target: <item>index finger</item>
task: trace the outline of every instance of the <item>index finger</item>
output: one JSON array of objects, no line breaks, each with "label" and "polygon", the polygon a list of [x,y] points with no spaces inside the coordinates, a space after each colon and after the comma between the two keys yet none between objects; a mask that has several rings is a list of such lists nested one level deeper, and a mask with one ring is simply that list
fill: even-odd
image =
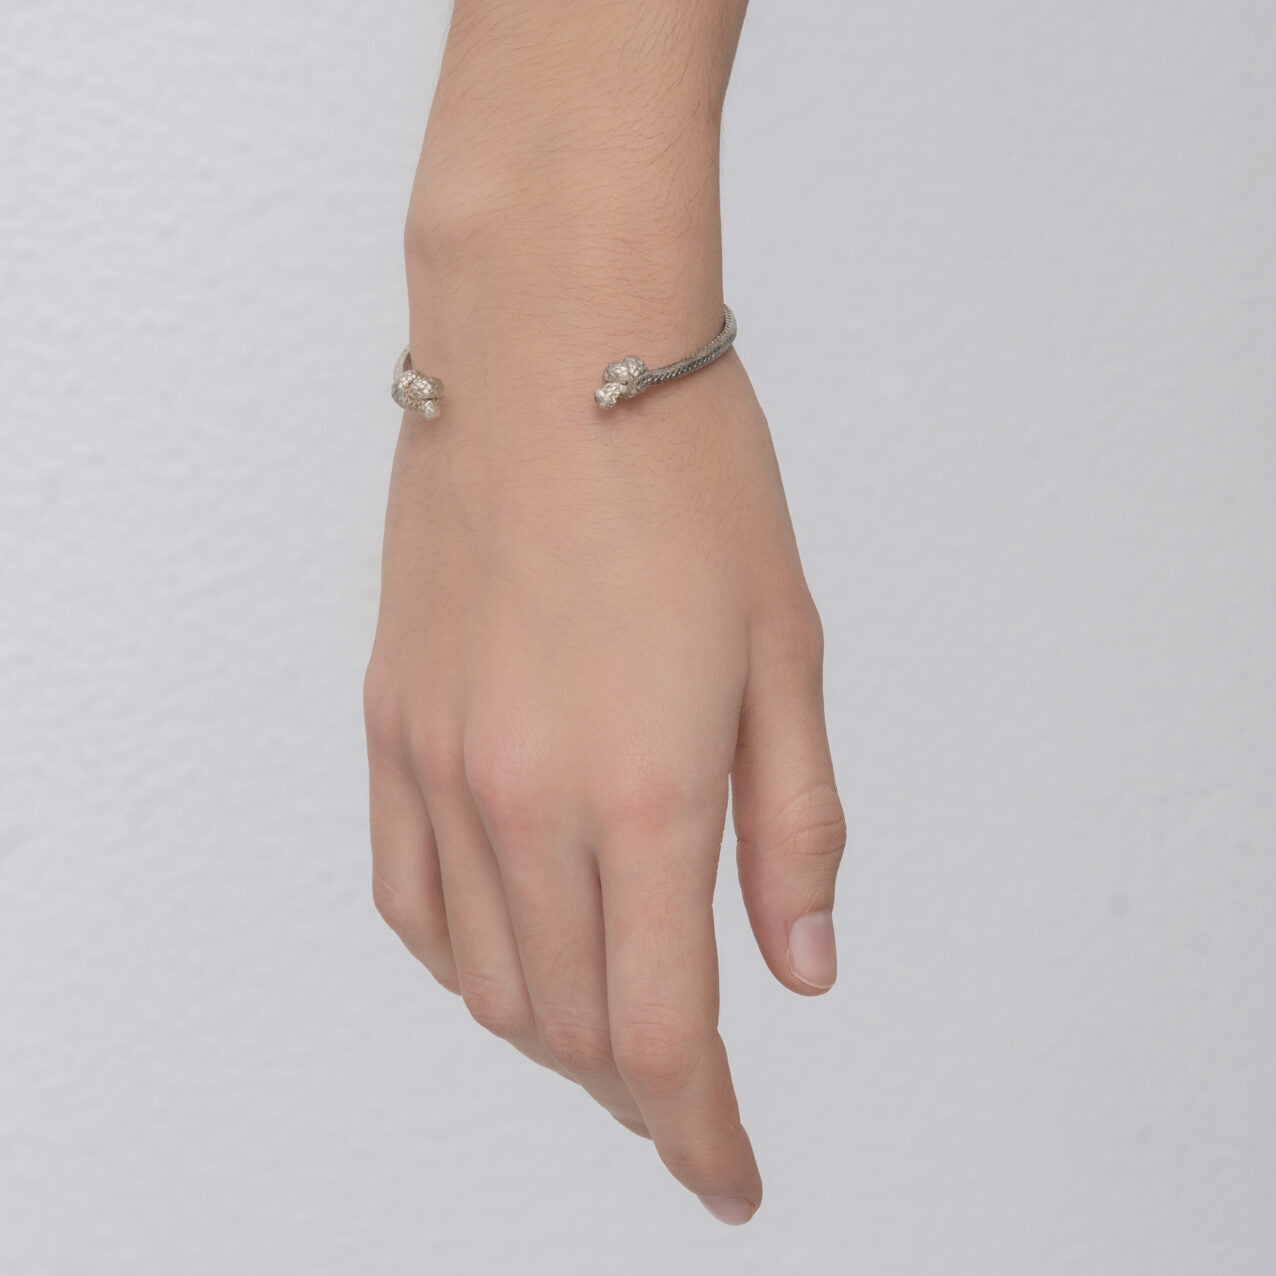
[{"label": "index finger", "polygon": [[718,1032],[718,969],[711,902],[722,829],[686,820],[657,828],[616,830],[599,856],[606,953],[608,1006],[614,1058],[665,1164],[724,1223],[746,1223],[761,1202],[761,1179],[749,1140],[742,1125],[722,1039]]}]

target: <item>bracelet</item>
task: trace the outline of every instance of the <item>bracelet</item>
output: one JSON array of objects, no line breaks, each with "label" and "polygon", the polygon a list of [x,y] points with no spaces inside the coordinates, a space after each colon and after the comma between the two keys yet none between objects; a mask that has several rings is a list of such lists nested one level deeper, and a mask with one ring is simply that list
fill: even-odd
[{"label": "bracelet", "polygon": [[411,368],[410,350],[405,348],[395,365],[391,396],[396,404],[406,410],[416,409],[427,420],[435,418],[438,412],[438,402],[443,392],[443,384],[439,379],[421,374]]},{"label": "bracelet", "polygon": [[723,327],[714,339],[690,355],[674,363],[650,370],[644,361],[634,356],[628,356],[608,364],[603,373],[603,384],[593,394],[598,408],[613,409],[621,398],[630,399],[651,386],[672,380],[703,368],[726,352],[731,346],[737,334],[736,320],[729,306],[723,305]]},{"label": "bracelet", "polygon": [[[598,408],[613,409],[621,399],[630,399],[651,386],[669,381],[696,371],[716,360],[732,346],[737,334],[736,320],[729,306],[723,305],[723,327],[711,341],[690,355],[674,363],[652,369],[640,358],[628,356],[608,364],[603,372],[603,384],[593,394]],[[395,366],[390,395],[396,404],[406,410],[417,410],[426,420],[435,419],[444,387],[439,379],[419,373],[412,368],[410,350],[405,347]]]}]

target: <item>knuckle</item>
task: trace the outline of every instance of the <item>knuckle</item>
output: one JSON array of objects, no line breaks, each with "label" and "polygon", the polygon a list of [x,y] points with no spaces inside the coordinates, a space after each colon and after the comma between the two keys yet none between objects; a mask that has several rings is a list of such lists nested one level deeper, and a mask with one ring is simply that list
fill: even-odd
[{"label": "knuckle", "polygon": [[437,723],[419,725],[411,731],[411,752],[420,781],[427,792],[440,795],[454,795],[460,792],[464,782],[458,734]]},{"label": "knuckle", "polygon": [[463,750],[464,775],[474,800],[498,839],[521,840],[529,831],[529,825],[542,818],[555,786],[554,779],[546,759],[532,748],[525,733],[506,724],[477,726],[467,732]]},{"label": "knuckle", "polygon": [[579,1074],[590,1074],[602,1071],[609,1067],[612,1061],[610,1037],[605,1027],[570,1018],[563,1017],[544,1020],[541,1029],[542,1041],[550,1054],[567,1072]]},{"label": "knuckle", "polygon": [[819,611],[809,592],[803,590],[800,596],[792,598],[783,605],[770,606],[768,610],[769,619],[763,632],[769,652],[777,659],[811,676],[822,672],[825,647],[824,627]]},{"label": "knuckle", "polygon": [[703,1038],[688,1023],[665,1007],[651,1005],[627,1018],[615,1031],[613,1045],[617,1065],[623,1076],[639,1089],[658,1094],[674,1093],[689,1084],[704,1055]]},{"label": "knuckle", "polygon": [[496,1036],[510,1040],[526,1035],[530,1022],[530,1012],[524,997],[515,989],[495,978],[462,972],[459,976],[460,993],[470,1015],[478,1024]]},{"label": "knuckle", "polygon": [[402,938],[407,939],[420,935],[425,925],[425,911],[422,905],[397,889],[379,873],[374,873],[372,880],[373,903],[378,913],[389,928]]},{"label": "knuckle", "polygon": [[379,874],[374,872],[372,880],[372,897],[377,911],[390,930],[398,936],[410,953],[418,959],[439,983],[454,993],[458,991],[446,928],[424,900],[414,898],[398,890]]},{"label": "knuckle", "polygon": [[827,860],[839,861],[846,844],[847,826],[841,802],[833,785],[828,782],[820,782],[802,790],[782,806],[775,819],[771,833],[777,844],[788,853],[800,859]]},{"label": "knuckle", "polygon": [[808,599],[799,627],[798,642],[799,648],[807,658],[817,664],[822,664],[825,648],[825,633],[822,619],[818,609],[813,600]]},{"label": "knuckle", "polygon": [[362,689],[364,720],[369,746],[375,749],[383,749],[397,742],[401,732],[401,716],[396,683],[388,668],[375,656],[369,663],[365,672]]},{"label": "knuckle", "polygon": [[738,1172],[738,1157],[732,1154],[729,1143],[725,1138],[714,1144],[680,1142],[674,1145],[657,1143],[657,1151],[663,1163],[675,1179],[697,1192],[716,1192],[725,1183],[731,1182]]},{"label": "knuckle", "polygon": [[628,829],[651,833],[668,829],[685,816],[694,803],[694,786],[690,779],[690,768],[682,769],[669,765],[643,767],[617,768],[595,787],[594,803],[600,820],[605,827]]}]

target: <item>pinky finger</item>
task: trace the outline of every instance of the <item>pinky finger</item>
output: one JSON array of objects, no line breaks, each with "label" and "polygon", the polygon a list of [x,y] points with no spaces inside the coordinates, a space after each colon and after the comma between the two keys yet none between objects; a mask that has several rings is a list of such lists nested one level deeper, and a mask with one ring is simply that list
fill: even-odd
[{"label": "pinky finger", "polygon": [[392,763],[376,760],[370,766],[370,816],[372,855],[372,894],[378,912],[411,952],[443,986],[456,994],[459,988],[445,912],[437,848],[424,797],[414,778]]}]

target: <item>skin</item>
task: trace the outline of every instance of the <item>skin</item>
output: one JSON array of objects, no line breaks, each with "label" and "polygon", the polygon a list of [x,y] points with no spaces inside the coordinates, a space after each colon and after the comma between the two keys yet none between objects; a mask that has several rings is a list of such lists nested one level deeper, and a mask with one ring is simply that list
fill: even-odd
[{"label": "skin", "polygon": [[718,331],[722,301],[717,159],[720,111],[745,6],[734,1],[457,0],[408,214],[405,240],[414,363],[446,383],[439,420],[405,414],[393,468],[385,531],[381,609],[365,683],[375,903],[408,948],[483,1026],[581,1086],[631,1131],[651,1137],[667,1168],[725,1222],[746,1222],[761,1202],[761,1178],[739,1111],[720,1034],[712,896],[730,794],[742,891],[761,952],[777,980],[807,996],[831,986],[836,967],[830,916],[845,833],[823,718],[821,624],[803,575],[767,423],[738,355],[602,413],[591,401],[604,362],[634,352],[653,366],[682,356]]}]

